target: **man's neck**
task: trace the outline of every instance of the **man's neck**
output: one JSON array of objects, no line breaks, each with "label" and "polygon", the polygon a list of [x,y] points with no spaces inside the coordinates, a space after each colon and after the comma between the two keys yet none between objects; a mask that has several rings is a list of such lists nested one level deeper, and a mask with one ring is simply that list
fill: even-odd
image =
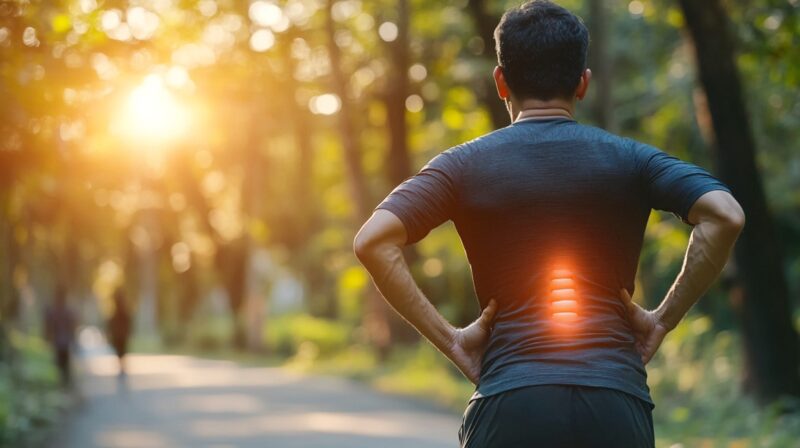
[{"label": "man's neck", "polygon": [[572,118],[574,111],[574,101],[558,98],[549,100],[527,99],[520,101],[511,100],[510,105],[510,112],[512,121],[528,118],[562,116]]}]

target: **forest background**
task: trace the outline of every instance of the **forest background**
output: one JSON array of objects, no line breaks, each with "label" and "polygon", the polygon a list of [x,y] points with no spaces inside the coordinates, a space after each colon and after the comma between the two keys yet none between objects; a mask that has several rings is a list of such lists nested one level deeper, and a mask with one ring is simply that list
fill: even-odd
[{"label": "forest background", "polygon": [[[359,378],[387,391],[425,396],[462,411],[472,387],[387,307],[352,254],[352,237],[380,199],[439,152],[510,123],[489,76],[495,62],[492,32],[503,11],[519,2],[495,0],[424,1],[420,0],[76,0],[4,1],[0,1],[0,433],[9,442],[52,420],[61,402],[43,340],[41,317],[59,285],[65,286],[82,325],[102,327],[113,309],[112,293],[122,287],[136,315],[136,347],[140,350],[185,350]],[[591,31],[590,67],[595,75],[589,97],[578,106],[578,120],[651,144],[709,169],[730,185],[747,213],[747,227],[722,278],[672,334],[648,369],[660,446],[790,446],[800,438],[800,351],[798,347],[800,272],[800,0],[564,0],[558,2],[582,16]],[[417,281],[441,312],[456,325],[465,325],[478,315],[469,267],[454,228],[447,223],[406,253]],[[671,215],[652,213],[637,277],[636,301],[655,307],[680,268],[690,229]]]}]

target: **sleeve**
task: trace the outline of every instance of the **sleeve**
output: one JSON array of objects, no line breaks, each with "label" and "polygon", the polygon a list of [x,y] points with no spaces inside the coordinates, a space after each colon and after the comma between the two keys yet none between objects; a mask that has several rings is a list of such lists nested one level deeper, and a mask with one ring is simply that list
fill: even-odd
[{"label": "sleeve", "polygon": [[407,236],[406,244],[412,244],[422,239],[434,228],[452,218],[455,209],[457,198],[457,184],[460,168],[457,157],[449,150],[438,155],[431,160],[415,175],[407,179],[393,190],[376,208],[390,211],[397,216],[406,228]]},{"label": "sleeve", "polygon": [[696,201],[705,193],[716,190],[722,190],[730,193],[730,189],[723,183],[703,169],[695,165],[681,160],[651,146],[639,144],[638,152],[642,178],[651,208],[671,212],[687,224],[689,211]]}]

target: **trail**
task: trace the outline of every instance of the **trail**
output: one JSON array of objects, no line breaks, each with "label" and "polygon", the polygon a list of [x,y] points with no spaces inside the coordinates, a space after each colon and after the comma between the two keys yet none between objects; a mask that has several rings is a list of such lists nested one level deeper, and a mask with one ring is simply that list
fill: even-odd
[{"label": "trail", "polygon": [[129,358],[127,378],[120,379],[115,358],[105,350],[94,349],[84,356],[78,383],[83,402],[69,417],[50,445],[59,448],[84,448],[97,447],[120,448],[198,447],[351,448],[369,447],[386,448],[457,448],[458,417],[413,400],[381,394],[348,380],[337,378],[299,375],[277,367],[248,367],[233,362],[172,355],[135,354]]}]

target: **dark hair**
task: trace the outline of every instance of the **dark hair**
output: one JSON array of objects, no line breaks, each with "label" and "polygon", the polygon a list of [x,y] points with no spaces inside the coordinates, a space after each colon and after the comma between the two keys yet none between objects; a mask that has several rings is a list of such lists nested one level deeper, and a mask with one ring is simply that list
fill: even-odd
[{"label": "dark hair", "polygon": [[510,89],[519,98],[532,98],[547,100],[558,97],[571,98],[585,69],[589,42],[589,33],[581,19],[562,7],[547,0],[533,0],[507,11],[502,17],[494,33],[498,61]]}]

